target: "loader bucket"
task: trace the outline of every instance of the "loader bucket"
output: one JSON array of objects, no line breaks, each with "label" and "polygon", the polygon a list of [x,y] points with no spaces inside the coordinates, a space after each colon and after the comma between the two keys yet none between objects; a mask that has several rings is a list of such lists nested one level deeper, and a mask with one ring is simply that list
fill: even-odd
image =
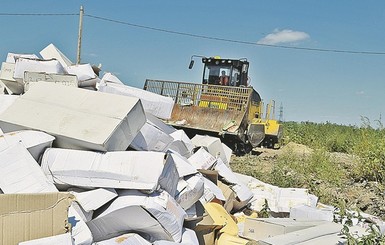
[{"label": "loader bucket", "polygon": [[173,98],[175,103],[172,113],[171,119],[167,121],[168,124],[182,128],[193,129],[214,133],[222,135],[229,134],[240,138],[243,142],[246,137],[240,136],[247,128],[247,113],[249,106],[251,95],[254,89],[246,87],[218,86],[220,85],[199,84],[180,82],[152,80],[146,80],[144,89],[148,91]]}]

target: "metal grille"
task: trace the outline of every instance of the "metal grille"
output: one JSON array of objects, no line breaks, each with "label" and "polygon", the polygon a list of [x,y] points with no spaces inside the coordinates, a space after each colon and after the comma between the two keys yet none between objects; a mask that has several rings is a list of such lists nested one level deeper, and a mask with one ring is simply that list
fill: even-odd
[{"label": "metal grille", "polygon": [[232,110],[245,111],[249,101],[250,96],[252,92],[252,88],[223,86],[215,85],[199,84],[180,82],[153,80],[146,79],[144,88],[145,90],[165,96],[172,97],[177,104],[184,106],[192,105],[202,107],[214,108],[226,110]]}]

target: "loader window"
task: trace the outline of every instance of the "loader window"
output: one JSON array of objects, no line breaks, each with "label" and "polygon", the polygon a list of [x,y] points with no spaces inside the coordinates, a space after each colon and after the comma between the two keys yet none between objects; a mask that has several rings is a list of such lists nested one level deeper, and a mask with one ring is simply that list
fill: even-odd
[{"label": "loader window", "polygon": [[205,84],[209,84],[218,85],[219,83],[219,78],[220,68],[216,66],[206,66],[205,69],[204,73],[203,82]]},{"label": "loader window", "polygon": [[240,84],[239,80],[240,76],[240,73],[239,69],[238,69],[234,67],[233,70],[233,71],[230,82],[230,86],[237,86],[237,88]]}]

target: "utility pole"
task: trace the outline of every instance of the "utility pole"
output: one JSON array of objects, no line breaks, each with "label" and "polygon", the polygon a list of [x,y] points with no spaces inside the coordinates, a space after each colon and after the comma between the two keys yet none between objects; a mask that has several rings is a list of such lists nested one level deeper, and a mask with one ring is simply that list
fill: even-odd
[{"label": "utility pole", "polygon": [[84,10],[83,6],[80,6],[79,23],[78,41],[77,50],[77,59],[76,64],[80,64],[81,58],[81,48],[82,32],[83,18]]}]

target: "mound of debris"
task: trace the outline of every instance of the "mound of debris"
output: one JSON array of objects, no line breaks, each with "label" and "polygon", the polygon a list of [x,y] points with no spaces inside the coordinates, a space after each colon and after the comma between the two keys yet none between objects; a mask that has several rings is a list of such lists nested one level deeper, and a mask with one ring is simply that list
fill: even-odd
[{"label": "mound of debris", "polygon": [[[178,130],[165,124],[163,120],[170,118],[174,102],[171,98],[165,97],[125,85],[114,74],[106,73],[100,80],[98,70],[90,64],[75,65],[51,43],[40,52],[41,58],[33,54],[19,54],[9,53],[1,68],[0,77],[0,224],[0,244],[56,244],[60,245],[77,244],[158,244],[316,244],[335,244],[346,241],[340,234],[343,225],[332,222],[335,217],[333,207],[323,206],[317,202],[318,198],[305,189],[293,188],[281,188],[264,183],[252,177],[234,173],[229,165],[232,154],[231,149],[222,143],[219,138],[197,135],[190,139],[183,130]],[[354,222],[354,230],[360,234],[365,234],[366,222]],[[374,217],[368,216],[364,218],[383,224]],[[269,218],[257,218],[267,211]]]}]

